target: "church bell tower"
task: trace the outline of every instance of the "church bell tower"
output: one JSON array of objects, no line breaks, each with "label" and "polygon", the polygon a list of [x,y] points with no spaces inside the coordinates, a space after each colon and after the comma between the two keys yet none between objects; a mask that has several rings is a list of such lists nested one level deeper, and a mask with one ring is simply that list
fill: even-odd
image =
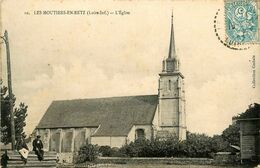
[{"label": "church bell tower", "polygon": [[186,140],[186,123],[185,102],[184,79],[184,77],[180,71],[180,63],[176,53],[175,46],[174,34],[173,21],[173,14],[171,17],[171,28],[170,41],[168,57],[163,61],[162,71],[159,75],[159,86],[158,93],[159,97],[158,114],[158,124],[157,137],[177,136],[179,140]]}]

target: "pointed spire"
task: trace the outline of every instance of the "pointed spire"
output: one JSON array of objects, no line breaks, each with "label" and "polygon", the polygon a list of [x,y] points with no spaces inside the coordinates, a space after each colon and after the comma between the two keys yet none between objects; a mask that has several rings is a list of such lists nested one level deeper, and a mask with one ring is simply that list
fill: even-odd
[{"label": "pointed spire", "polygon": [[173,22],[173,13],[172,11],[171,22],[171,28],[170,41],[168,57],[167,59],[163,61],[163,68],[162,72],[170,73],[172,72],[179,71],[179,61],[176,54],[175,47],[174,33]]},{"label": "pointed spire", "polygon": [[174,58],[176,56],[175,47],[174,33],[173,22],[173,12],[172,10],[171,21],[171,33],[170,38],[169,53],[168,58]]}]

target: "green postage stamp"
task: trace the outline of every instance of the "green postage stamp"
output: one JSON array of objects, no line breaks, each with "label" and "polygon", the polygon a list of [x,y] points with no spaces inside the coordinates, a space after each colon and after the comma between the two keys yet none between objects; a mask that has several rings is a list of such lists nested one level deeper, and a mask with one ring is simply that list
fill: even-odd
[{"label": "green postage stamp", "polygon": [[258,43],[259,41],[259,30],[258,32],[259,26],[258,12],[259,6],[258,7],[257,4],[256,0],[241,0],[237,1],[233,0],[226,0],[225,3],[225,26],[226,38],[228,39],[229,43],[244,44],[249,43]]}]

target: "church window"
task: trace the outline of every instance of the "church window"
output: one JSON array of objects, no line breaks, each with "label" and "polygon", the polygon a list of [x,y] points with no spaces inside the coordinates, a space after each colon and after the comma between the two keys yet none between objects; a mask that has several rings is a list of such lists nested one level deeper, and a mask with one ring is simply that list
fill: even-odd
[{"label": "church window", "polygon": [[168,83],[168,90],[171,90],[171,80],[169,80]]},{"label": "church window", "polygon": [[144,129],[137,129],[136,132],[136,139],[144,139],[145,137]]}]

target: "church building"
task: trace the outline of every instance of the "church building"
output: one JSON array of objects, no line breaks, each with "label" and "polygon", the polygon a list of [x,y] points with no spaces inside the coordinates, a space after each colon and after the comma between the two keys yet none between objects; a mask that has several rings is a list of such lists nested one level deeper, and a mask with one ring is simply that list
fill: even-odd
[{"label": "church building", "polygon": [[153,95],[131,96],[103,98],[66,100],[53,101],[40,121],[36,128],[37,134],[41,135],[44,145],[45,150],[54,151],[61,153],[78,151],[81,146],[87,143],[96,144],[103,146],[107,145],[113,147],[120,147],[139,138],[145,138],[151,140],[155,138],[164,138],[168,136],[176,136],[180,140],[186,140],[186,123],[185,102],[184,77],[180,70],[180,62],[177,56],[175,48],[173,21],[173,15],[171,21],[171,31],[168,58],[162,61],[162,70],[159,74],[159,78],[158,95]]}]

